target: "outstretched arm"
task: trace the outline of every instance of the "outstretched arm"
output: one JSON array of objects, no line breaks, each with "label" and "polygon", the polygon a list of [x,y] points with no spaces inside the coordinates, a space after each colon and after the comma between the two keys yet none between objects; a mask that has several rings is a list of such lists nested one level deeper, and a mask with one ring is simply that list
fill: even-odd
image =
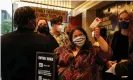
[{"label": "outstretched arm", "polygon": [[99,45],[104,52],[108,52],[108,44],[102,37],[101,35],[100,37],[100,29],[97,27],[96,26],[94,33],[95,31],[95,37],[97,40],[99,44]]}]

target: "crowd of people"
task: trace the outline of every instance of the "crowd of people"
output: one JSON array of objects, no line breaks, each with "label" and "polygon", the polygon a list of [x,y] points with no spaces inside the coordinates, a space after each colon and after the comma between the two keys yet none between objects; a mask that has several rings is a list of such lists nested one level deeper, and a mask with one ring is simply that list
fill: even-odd
[{"label": "crowd of people", "polygon": [[[131,27],[131,23],[130,16],[127,11],[124,11],[120,13],[118,17],[120,30],[114,33],[113,40],[112,38],[111,46],[109,45],[105,35],[104,34],[105,30],[102,34],[97,26],[94,30],[94,38],[98,44],[98,46],[93,43],[90,41],[86,32],[82,27],[77,27],[71,30],[67,30],[67,28],[63,33],[60,29],[61,26],[62,28],[63,17],[60,16],[56,18],[51,19],[50,21],[52,29],[50,30],[47,19],[39,19],[37,22],[34,10],[31,7],[25,6],[17,9],[14,14],[14,27],[18,29],[17,30],[6,34],[1,36],[1,66],[2,80],[35,80],[35,73],[36,57],[36,53],[37,51],[44,52],[51,52],[55,54],[56,54],[56,63],[55,80],[132,80],[133,78],[133,35],[132,37],[133,31],[133,26]],[[106,73],[107,69],[111,69],[111,73]],[[126,78],[122,78],[122,76],[127,76]],[[37,29],[37,32],[34,32],[35,29]]]}]

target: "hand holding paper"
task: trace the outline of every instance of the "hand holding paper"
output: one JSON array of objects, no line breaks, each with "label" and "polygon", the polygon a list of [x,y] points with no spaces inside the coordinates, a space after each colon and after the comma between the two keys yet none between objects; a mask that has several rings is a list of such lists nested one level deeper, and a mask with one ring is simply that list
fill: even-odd
[{"label": "hand holding paper", "polygon": [[115,76],[115,67],[117,63],[116,63],[111,66],[113,67],[111,67],[106,71],[105,72],[114,74]]},{"label": "hand holding paper", "polygon": [[116,61],[108,61],[107,66],[108,68],[112,67],[112,65],[116,63]]},{"label": "hand holding paper", "polygon": [[91,29],[94,30],[94,28],[98,26],[98,25],[101,21],[101,19],[97,17],[95,19],[90,26]]},{"label": "hand holding paper", "polygon": [[95,19],[90,26],[90,29],[93,30],[92,35],[92,37],[96,37],[99,36],[100,32],[100,29],[97,27],[100,22],[101,22],[100,18],[96,17]]}]

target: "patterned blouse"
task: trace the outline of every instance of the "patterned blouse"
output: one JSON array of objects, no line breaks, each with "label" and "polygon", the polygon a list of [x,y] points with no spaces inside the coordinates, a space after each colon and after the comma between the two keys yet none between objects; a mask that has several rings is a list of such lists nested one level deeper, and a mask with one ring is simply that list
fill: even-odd
[{"label": "patterned blouse", "polygon": [[90,50],[83,50],[79,51],[79,52],[74,58],[73,53],[73,52],[71,48],[69,47],[71,46],[63,46],[61,47],[57,47],[59,48],[55,49],[55,54],[57,54],[58,60],[58,75],[60,76],[61,80],[101,80],[100,77],[99,72],[98,74],[99,67],[100,65],[105,63],[106,62],[109,55],[108,54],[103,52],[104,51],[100,50],[102,49],[96,46],[92,46],[94,47]]},{"label": "patterned blouse", "polygon": [[52,31],[50,32],[51,34],[56,40],[59,45],[60,46],[69,45],[70,43],[68,35],[63,32],[61,32],[57,35],[54,35]]}]

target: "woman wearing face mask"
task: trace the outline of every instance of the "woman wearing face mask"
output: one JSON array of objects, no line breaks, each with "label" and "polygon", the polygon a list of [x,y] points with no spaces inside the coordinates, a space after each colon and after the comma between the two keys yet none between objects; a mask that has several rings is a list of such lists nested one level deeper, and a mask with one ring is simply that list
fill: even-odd
[{"label": "woman wearing face mask", "polygon": [[[86,32],[81,28],[76,28],[72,30],[69,37],[71,42],[71,45],[67,46],[57,47],[59,48],[55,49],[55,53],[58,57],[58,74],[61,80],[100,80],[100,75],[98,73],[98,68],[100,64],[104,63],[105,60],[102,59],[105,59],[109,55],[106,49],[108,49],[108,46],[106,41],[96,32],[96,37],[100,45],[100,47],[94,46],[92,46],[90,41],[88,39]],[[102,50],[103,48],[104,50],[104,51]]]},{"label": "woman wearing face mask", "polygon": [[50,44],[49,48],[53,50],[53,51],[50,52],[53,52],[54,50],[54,49],[58,47],[59,45],[58,44],[52,35],[50,34],[48,25],[47,20],[43,19],[41,20],[39,20],[38,23],[38,30],[39,34],[44,35],[42,36],[47,36],[48,37],[51,44]]},{"label": "woman wearing face mask", "polygon": [[[130,24],[129,26],[130,20],[129,13],[125,10],[121,12],[118,17],[120,18],[118,18],[119,20],[119,24],[120,30],[114,33],[114,35],[112,41],[111,46],[113,53],[112,57],[110,61],[109,60],[107,64],[109,68],[110,67],[116,62],[118,62],[118,63],[123,61],[127,61],[126,60],[128,57],[129,40],[129,36],[128,38],[129,34],[129,28]],[[109,80],[115,80],[113,79],[118,80],[126,80],[128,79],[123,79],[119,77],[115,76],[113,76],[112,73],[108,79]]]},{"label": "woman wearing face mask", "polygon": [[38,32],[42,34],[49,35],[49,29],[48,25],[47,20],[43,19],[40,19],[38,22]]},{"label": "woman wearing face mask", "polygon": [[[58,46],[59,48],[59,46],[55,39],[50,33],[47,21],[46,19],[40,19],[38,22],[38,30],[37,30],[40,35],[47,36],[49,40],[48,39],[49,43],[47,46],[51,51],[52,52],[54,52],[54,48],[55,50]],[[55,73],[56,75],[55,76],[55,80],[57,80],[58,79],[57,74],[58,73],[56,69]],[[57,68],[57,66],[54,67]],[[44,42],[45,42],[45,41],[44,40]]]}]

